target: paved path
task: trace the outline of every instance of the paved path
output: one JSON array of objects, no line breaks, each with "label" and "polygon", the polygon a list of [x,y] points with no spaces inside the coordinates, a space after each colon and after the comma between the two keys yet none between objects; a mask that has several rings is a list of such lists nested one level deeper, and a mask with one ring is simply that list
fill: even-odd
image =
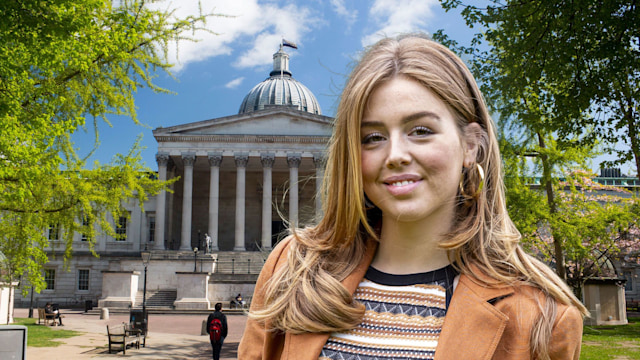
[{"label": "paved path", "polygon": [[[124,322],[128,322],[128,314],[111,314],[108,320],[102,320],[96,315],[87,315],[80,311],[63,310],[63,327],[50,327],[54,329],[76,330],[83,333],[82,335],[64,339],[58,339],[63,345],[49,348],[35,347],[27,347],[27,359],[64,360],[95,359],[118,359],[125,358],[148,359],[211,359],[211,347],[208,336],[201,334],[202,321],[207,319],[205,315],[169,315],[149,314],[149,331],[145,348],[127,350],[126,356],[121,352],[108,354],[108,342],[106,334],[106,325],[118,324]],[[229,333],[222,350],[221,360],[237,359],[237,347],[245,327],[246,315],[228,315]],[[15,309],[14,317],[27,317],[28,309]]]}]

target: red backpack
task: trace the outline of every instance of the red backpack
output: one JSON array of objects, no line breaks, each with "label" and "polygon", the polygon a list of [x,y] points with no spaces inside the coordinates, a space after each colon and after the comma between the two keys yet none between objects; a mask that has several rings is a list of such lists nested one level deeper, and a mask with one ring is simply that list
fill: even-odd
[{"label": "red backpack", "polygon": [[222,336],[222,323],[220,319],[216,318],[214,318],[209,324],[209,330],[210,340],[213,342],[218,342],[221,340]]}]

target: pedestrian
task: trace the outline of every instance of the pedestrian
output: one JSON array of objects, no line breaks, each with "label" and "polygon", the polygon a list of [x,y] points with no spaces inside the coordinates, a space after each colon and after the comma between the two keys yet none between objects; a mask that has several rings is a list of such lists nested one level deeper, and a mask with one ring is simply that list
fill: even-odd
[{"label": "pedestrian", "polygon": [[207,322],[207,332],[209,335],[213,353],[213,360],[220,360],[220,354],[221,350],[224,340],[227,336],[228,332],[228,328],[226,315],[222,313],[222,303],[215,303],[215,311],[211,313],[208,317]]},{"label": "pedestrian", "polygon": [[382,39],[366,51],[347,82],[338,107],[323,180],[323,216],[316,225],[295,230],[271,252],[258,279],[238,355],[239,359],[339,359],[350,358],[383,359],[579,359],[583,316],[588,312],[568,287],[546,264],[525,253],[519,243],[520,235],[507,213],[499,148],[494,125],[475,80],[462,60],[451,51],[421,34]]}]

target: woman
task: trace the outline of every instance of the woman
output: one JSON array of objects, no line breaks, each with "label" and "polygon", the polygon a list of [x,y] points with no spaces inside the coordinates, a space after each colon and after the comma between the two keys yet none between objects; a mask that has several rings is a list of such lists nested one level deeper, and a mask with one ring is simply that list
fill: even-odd
[{"label": "woman", "polygon": [[239,349],[239,359],[341,359],[351,357],[372,359],[579,359],[584,307],[561,280],[544,264],[523,252],[518,244],[520,236],[506,212],[500,158],[494,127],[475,81],[461,59],[444,47],[417,34],[382,40],[369,49],[352,73],[341,98],[328,155],[324,192],[324,216],[316,226],[291,231],[292,235],[273,250],[257,282],[247,326]]}]

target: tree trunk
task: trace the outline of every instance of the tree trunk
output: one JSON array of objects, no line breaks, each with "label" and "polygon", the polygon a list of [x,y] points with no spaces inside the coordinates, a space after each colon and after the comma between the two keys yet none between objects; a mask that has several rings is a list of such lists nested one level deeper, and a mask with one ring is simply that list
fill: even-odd
[{"label": "tree trunk", "polygon": [[13,283],[10,279],[9,284],[9,296],[7,310],[7,320],[6,325],[8,325],[11,323],[10,321],[12,313],[12,307],[13,309],[11,298],[12,300],[13,287]]},{"label": "tree trunk", "polygon": [[[548,156],[542,152],[540,157],[543,167],[543,174],[542,178],[544,183],[548,205],[552,216],[557,213],[555,202],[555,197],[552,180],[552,166],[549,162]],[[556,272],[560,278],[566,281],[566,274],[564,260],[564,253],[560,237],[556,234],[552,225],[549,225],[551,234],[552,234],[554,245],[554,256],[556,264]],[[543,136],[538,131],[537,135],[540,148],[545,150],[546,146]]]}]

